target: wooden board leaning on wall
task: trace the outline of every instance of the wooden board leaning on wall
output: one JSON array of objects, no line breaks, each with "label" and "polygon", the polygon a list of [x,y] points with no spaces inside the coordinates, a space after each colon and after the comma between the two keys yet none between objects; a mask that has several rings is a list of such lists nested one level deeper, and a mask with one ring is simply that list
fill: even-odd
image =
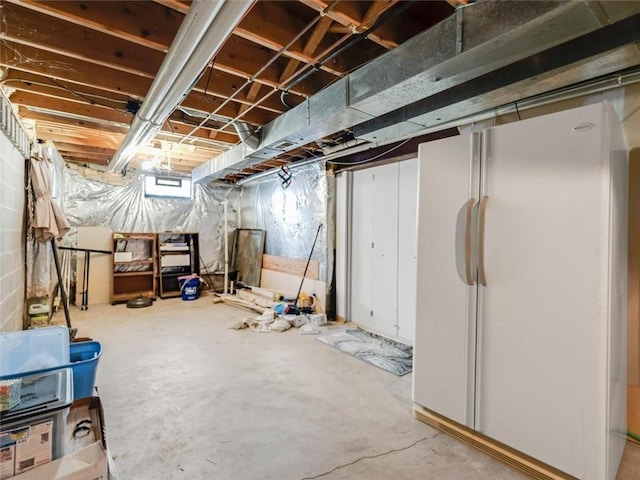
[{"label": "wooden board leaning on wall", "polygon": [[[302,278],[303,273],[304,273],[307,260],[303,259],[294,259],[290,258],[264,254],[262,264],[262,268],[265,269],[296,276]],[[319,280],[319,262],[316,260],[310,260],[305,278],[313,280]]]}]

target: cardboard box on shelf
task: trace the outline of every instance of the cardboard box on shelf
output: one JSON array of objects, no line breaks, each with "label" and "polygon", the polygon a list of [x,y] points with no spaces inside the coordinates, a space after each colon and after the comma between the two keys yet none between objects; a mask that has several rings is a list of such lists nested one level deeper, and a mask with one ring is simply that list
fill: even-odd
[{"label": "cardboard box on shelf", "polygon": [[65,456],[19,475],[12,477],[12,480],[39,480],[43,479],[54,480],[107,480],[109,472],[103,409],[99,397],[92,397],[78,400],[72,404],[67,420],[65,444]]}]

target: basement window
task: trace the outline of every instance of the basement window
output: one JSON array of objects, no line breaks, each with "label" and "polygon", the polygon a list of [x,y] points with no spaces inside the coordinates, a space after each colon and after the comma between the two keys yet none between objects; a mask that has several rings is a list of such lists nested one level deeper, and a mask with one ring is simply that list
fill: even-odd
[{"label": "basement window", "polygon": [[145,178],[145,197],[165,197],[191,199],[192,195],[191,180],[186,178],[147,175]]}]

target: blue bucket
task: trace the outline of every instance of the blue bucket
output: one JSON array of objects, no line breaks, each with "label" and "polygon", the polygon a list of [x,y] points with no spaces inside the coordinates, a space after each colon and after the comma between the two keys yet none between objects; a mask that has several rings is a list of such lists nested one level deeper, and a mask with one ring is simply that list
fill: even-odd
[{"label": "blue bucket", "polygon": [[196,276],[187,276],[185,277],[179,277],[178,279],[182,297],[184,301],[194,300],[198,298],[199,294],[200,286],[200,277]]},{"label": "blue bucket", "polygon": [[73,385],[74,399],[90,397],[94,395],[94,391],[97,368],[102,351],[100,343],[95,341],[70,343],[70,366],[73,372]]}]

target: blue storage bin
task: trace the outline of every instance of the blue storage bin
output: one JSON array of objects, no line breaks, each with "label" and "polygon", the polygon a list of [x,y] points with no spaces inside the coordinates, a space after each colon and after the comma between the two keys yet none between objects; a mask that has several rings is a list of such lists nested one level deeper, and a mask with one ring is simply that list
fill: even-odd
[{"label": "blue storage bin", "polygon": [[73,384],[74,400],[93,396],[98,363],[102,352],[101,343],[94,341],[70,343],[70,366],[73,372]]}]

